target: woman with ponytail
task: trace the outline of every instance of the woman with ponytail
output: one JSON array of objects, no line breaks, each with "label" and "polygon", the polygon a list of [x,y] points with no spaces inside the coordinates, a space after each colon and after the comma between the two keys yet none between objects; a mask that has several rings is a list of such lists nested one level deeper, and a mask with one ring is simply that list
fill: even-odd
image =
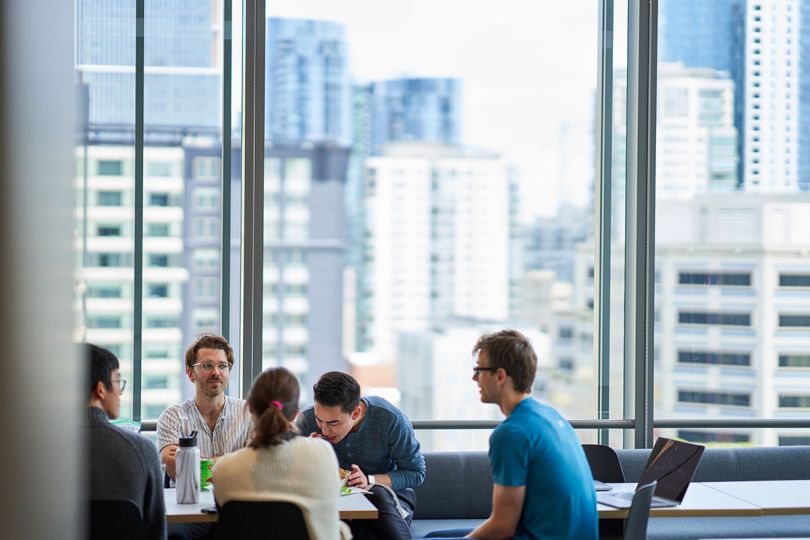
[{"label": "woman with ponytail", "polygon": [[248,447],[226,455],[218,460],[213,473],[214,495],[219,506],[231,500],[250,501],[282,501],[295,503],[302,510],[311,540],[335,540],[352,538],[347,525],[339,521],[338,502],[340,485],[337,460],[330,444],[326,440],[299,436],[294,423],[299,411],[299,385],[294,375],[284,367],[266,369],[255,380],[248,396],[247,403],[253,422],[253,437]]}]

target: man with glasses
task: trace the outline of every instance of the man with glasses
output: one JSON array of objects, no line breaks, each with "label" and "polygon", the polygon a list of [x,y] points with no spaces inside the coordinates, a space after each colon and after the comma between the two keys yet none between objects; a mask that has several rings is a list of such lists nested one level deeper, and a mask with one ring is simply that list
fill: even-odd
[{"label": "man with glasses", "polygon": [[477,365],[473,367],[473,380],[477,383],[481,401],[498,405],[506,418],[491,434],[489,454],[494,481],[492,515],[474,530],[443,531],[431,533],[428,537],[448,538],[467,535],[471,538],[508,538],[523,539],[546,538],[587,540],[599,538],[595,494],[591,472],[580,443],[571,426],[555,409],[532,398],[532,389],[537,363],[536,354],[527,338],[515,330],[504,330],[480,337],[473,349],[473,354],[477,354]]},{"label": "man with glasses", "polygon": [[90,476],[90,500],[129,500],[136,504],[140,510],[149,539],[166,539],[166,528],[162,481],[158,456],[154,446],[148,439],[113,425],[110,420],[119,417],[121,399],[126,383],[120,376],[118,359],[112,352],[91,344],[82,344],[83,351],[89,364],[89,396],[86,423],[89,434],[89,461],[87,465]]},{"label": "man with glasses", "polygon": [[185,364],[186,374],[195,387],[195,396],[181,404],[170,407],[160,415],[157,425],[157,442],[161,457],[166,466],[166,471],[173,480],[176,476],[176,454],[180,438],[196,430],[198,447],[202,458],[215,459],[225,454],[246,447],[250,439],[251,420],[244,400],[225,396],[234,359],[232,347],[223,337],[210,333],[200,335],[185,352]]}]

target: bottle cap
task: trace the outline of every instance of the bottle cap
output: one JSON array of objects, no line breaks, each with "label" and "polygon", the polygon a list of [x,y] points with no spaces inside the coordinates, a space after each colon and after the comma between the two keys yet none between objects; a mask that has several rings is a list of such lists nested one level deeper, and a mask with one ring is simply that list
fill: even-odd
[{"label": "bottle cap", "polygon": [[194,431],[188,436],[179,438],[179,447],[196,447],[197,445],[196,431]]}]

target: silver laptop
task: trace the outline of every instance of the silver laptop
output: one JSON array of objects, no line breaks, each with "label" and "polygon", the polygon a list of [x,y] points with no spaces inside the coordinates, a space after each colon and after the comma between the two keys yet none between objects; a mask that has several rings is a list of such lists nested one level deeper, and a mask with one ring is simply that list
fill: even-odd
[{"label": "silver laptop", "polygon": [[[677,506],[682,502],[704,450],[703,446],[665,438],[658,438],[650,455],[647,463],[638,483],[637,488],[653,481],[658,481],[651,505],[652,508],[671,507]],[[634,492],[613,493],[598,492],[597,497],[597,502],[617,508],[630,508]]]}]

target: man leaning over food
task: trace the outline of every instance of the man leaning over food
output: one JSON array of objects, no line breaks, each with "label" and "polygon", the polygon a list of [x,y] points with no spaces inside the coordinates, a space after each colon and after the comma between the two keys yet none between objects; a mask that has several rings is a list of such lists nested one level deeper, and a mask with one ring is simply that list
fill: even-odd
[{"label": "man leaning over food", "polygon": [[410,422],[400,410],[381,397],[371,396],[361,398],[359,384],[352,376],[340,372],[330,372],[323,375],[314,386],[314,405],[303,411],[297,421],[302,434],[324,438],[333,445],[340,467],[348,471],[348,486],[370,491],[366,496],[378,510],[378,520],[356,520],[349,523],[354,537],[359,540],[380,539],[411,539],[410,526],[415,505],[414,488],[422,483],[425,477],[425,462]]}]

